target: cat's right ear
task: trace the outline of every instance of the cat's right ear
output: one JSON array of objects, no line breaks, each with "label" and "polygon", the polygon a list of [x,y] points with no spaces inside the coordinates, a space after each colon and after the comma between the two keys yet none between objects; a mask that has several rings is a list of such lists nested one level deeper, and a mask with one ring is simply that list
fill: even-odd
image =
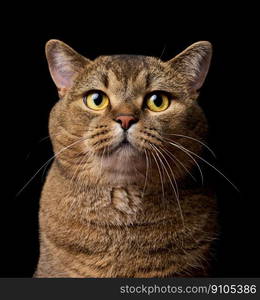
[{"label": "cat's right ear", "polygon": [[64,43],[58,40],[49,40],[46,44],[45,50],[51,76],[53,80],[57,87],[59,95],[62,98],[71,87],[75,79],[84,69],[87,64],[91,62],[91,61],[82,56],[70,47]]}]

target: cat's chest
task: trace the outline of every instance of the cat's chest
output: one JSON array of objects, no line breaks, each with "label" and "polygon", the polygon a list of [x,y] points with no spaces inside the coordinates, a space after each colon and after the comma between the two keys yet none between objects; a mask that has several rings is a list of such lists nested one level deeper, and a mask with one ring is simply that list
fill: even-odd
[{"label": "cat's chest", "polygon": [[111,201],[111,206],[115,208],[115,209],[124,213],[130,214],[134,214],[140,209],[141,203],[143,197],[142,192],[130,187],[116,187],[112,189],[110,193]]},{"label": "cat's chest", "polygon": [[134,222],[143,209],[143,196],[142,191],[134,187],[130,186],[126,187],[119,186],[117,187],[109,187],[98,189],[90,189],[83,194],[79,195],[77,198],[78,205],[75,207],[83,218],[86,218],[90,222],[97,224],[109,225],[128,225]]}]

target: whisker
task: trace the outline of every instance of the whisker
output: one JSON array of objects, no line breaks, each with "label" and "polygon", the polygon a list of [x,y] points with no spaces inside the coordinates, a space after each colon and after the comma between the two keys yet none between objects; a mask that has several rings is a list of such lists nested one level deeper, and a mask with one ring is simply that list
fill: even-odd
[{"label": "whisker", "polygon": [[207,148],[209,152],[213,155],[214,158],[216,158],[216,154],[214,152],[208,145],[197,139],[193,137],[188,136],[179,134],[164,134],[166,135],[170,135],[182,137],[196,141],[201,144],[206,148]]},{"label": "whisker", "polygon": [[[178,149],[177,145],[178,146],[179,145],[183,148],[179,148],[181,150],[188,156],[190,157],[197,167],[200,173],[201,179],[201,183],[203,186],[204,182],[204,179],[202,171],[198,163],[194,158],[194,157],[189,154],[186,150],[187,150],[186,148],[182,147],[182,145],[176,142],[173,143],[171,139],[164,138],[164,140],[165,142],[173,145],[177,147]],[[165,141],[168,140],[172,142]]]},{"label": "whisker", "polygon": [[165,44],[160,56],[159,55],[159,59],[162,59],[162,57],[166,49],[167,45]]},{"label": "whisker", "polygon": [[44,179],[44,175],[48,167],[48,165],[52,162],[50,161],[49,163],[45,165],[42,173],[41,179],[42,183]]},{"label": "whisker", "polygon": [[[157,166],[158,170],[161,183],[162,189],[163,199],[165,199],[165,194],[164,190],[163,179],[162,175],[161,170],[158,163],[156,158],[152,150],[151,153]],[[151,150],[153,149],[150,143],[149,144],[151,148]]]},{"label": "whisker", "polygon": [[[82,176],[82,171],[84,171],[84,168],[80,169],[82,170],[78,169],[82,166],[82,164],[85,159],[89,159],[91,156],[89,152],[86,152],[83,156],[80,163],[75,171],[74,175],[73,173],[74,178],[75,179],[73,179],[75,183],[74,186],[73,186],[73,182],[71,178],[70,184],[75,190],[75,194],[79,195],[81,192],[82,186],[81,182],[84,180],[84,176]],[[74,204],[76,204],[77,197],[74,198],[72,205],[71,203],[71,209],[73,208]]]},{"label": "whisker", "polygon": [[183,168],[192,178],[196,183],[197,181],[196,179],[191,173],[179,159],[175,156],[168,150],[164,148],[159,146],[160,149],[173,161],[178,168],[180,167],[176,164],[176,160]]},{"label": "whisker", "polygon": [[[76,190],[78,194],[81,190],[82,189],[86,186],[84,185],[85,177],[86,176],[82,176],[82,171],[80,174],[79,172],[78,181],[76,186]],[[84,155],[83,160],[86,159],[91,160],[93,158],[94,154],[93,152],[88,152]]]},{"label": "whisker", "polygon": [[85,150],[84,152],[84,150],[80,152],[80,154],[84,154],[83,157],[79,157],[79,158],[76,163],[77,165],[77,166],[70,180],[70,185],[72,185],[77,173],[82,164],[82,163],[86,157],[88,153],[87,151],[84,155]]},{"label": "whisker", "polygon": [[49,165],[49,162],[59,155],[59,154],[68,149],[74,145],[85,140],[87,138],[83,137],[85,138],[82,138],[71,144],[63,148],[58,152],[55,154],[42,165],[38,170],[29,180],[19,191],[16,195],[16,197],[20,195],[22,191],[26,188],[37,175],[48,163]]},{"label": "whisker", "polygon": [[186,152],[187,155],[189,153],[192,154],[199,159],[205,163],[212,168],[230,183],[233,187],[233,188],[239,192],[239,190],[225,175],[213,165],[203,158],[192,151],[186,148],[180,144],[179,143],[177,144],[174,142],[169,142],[165,141],[170,144],[171,144],[176,147],[183,151],[187,151]]},{"label": "whisker", "polygon": [[[81,168],[82,163],[86,158],[89,153],[87,152],[83,155],[82,159],[81,156],[77,161],[77,163],[79,163],[74,172],[71,179],[70,180],[70,186],[74,185],[73,184],[73,180],[77,179],[76,178],[76,175],[79,170],[80,166]],[[72,197],[71,205],[70,206],[69,210],[71,211],[73,208],[77,201],[77,197]],[[76,188],[76,194],[78,194],[80,189],[79,186],[80,186],[77,181]],[[79,171],[78,178],[79,183],[80,181],[80,175],[79,177],[80,172]],[[84,153],[84,151],[80,152],[83,153]],[[80,159],[80,163],[79,161]]]},{"label": "whisker", "polygon": [[[174,191],[176,198],[179,198],[179,194],[178,187],[174,174],[171,167],[170,166],[168,162],[165,158],[163,154],[161,152],[157,147],[156,145],[152,145],[158,152],[159,155],[160,153],[162,157],[165,161],[170,170],[174,180],[175,184],[176,190],[174,190]],[[167,171],[168,170],[165,170],[167,173],[169,179],[170,179],[169,175]],[[161,161],[163,166],[164,166],[164,163],[160,160]]]},{"label": "whisker", "polygon": [[148,174],[149,170],[149,163],[147,154],[147,150],[145,148],[144,150],[146,161],[146,168],[145,179],[144,186],[142,194],[142,200],[144,196],[147,183]]},{"label": "whisker", "polygon": [[49,134],[48,136],[47,136],[43,138],[38,141],[38,144],[50,138]]},{"label": "whisker", "polygon": [[[234,184],[219,170],[213,165],[203,158],[190,150],[186,149],[188,152],[192,154],[205,163],[211,167],[217,172],[225,178],[233,187],[233,188],[239,192],[240,192],[238,188],[237,188],[235,184]],[[179,146],[183,148],[185,147],[181,146]]]},{"label": "whisker", "polygon": [[176,185],[175,187],[174,184],[173,184],[170,176],[168,172],[166,167],[162,161],[159,156],[160,153],[164,159],[167,163],[168,166],[171,171],[171,172],[173,171],[172,170],[167,161],[163,155],[158,149],[155,145],[150,145],[153,146],[160,161],[161,161],[162,165],[163,166],[165,170],[171,185],[175,195],[177,203],[179,210],[180,215],[182,222],[184,228],[185,226],[184,217],[182,211],[181,205],[180,204],[179,195],[178,186],[174,175],[172,172],[173,177],[174,181]]}]

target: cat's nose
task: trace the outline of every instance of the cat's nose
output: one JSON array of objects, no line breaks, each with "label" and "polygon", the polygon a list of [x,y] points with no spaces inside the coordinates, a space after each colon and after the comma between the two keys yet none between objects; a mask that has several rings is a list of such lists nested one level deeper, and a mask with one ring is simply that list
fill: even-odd
[{"label": "cat's nose", "polygon": [[121,126],[124,130],[128,130],[132,124],[136,123],[139,120],[132,115],[120,115],[115,118],[115,121],[121,124]]}]

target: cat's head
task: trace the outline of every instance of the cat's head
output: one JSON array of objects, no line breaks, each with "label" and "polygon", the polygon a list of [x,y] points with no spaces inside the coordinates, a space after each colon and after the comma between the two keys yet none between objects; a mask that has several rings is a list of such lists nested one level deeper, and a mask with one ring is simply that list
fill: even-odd
[{"label": "cat's head", "polygon": [[205,41],[196,43],[192,45],[171,60],[165,62],[157,58],[144,56],[126,55],[100,56],[94,60],[90,60],[82,56],[61,41],[51,39],[46,46],[46,53],[51,75],[59,91],[60,99],[56,104],[51,112],[49,129],[58,164],[73,179],[90,184],[95,182],[120,184],[127,183],[142,183],[148,172],[151,179],[157,182],[161,180],[167,181],[173,172],[176,177],[185,175],[194,163],[187,150],[197,153],[201,152],[201,144],[192,139],[203,139],[207,131],[207,127],[203,112],[198,105],[196,99],[207,74],[211,58],[211,44]]}]

